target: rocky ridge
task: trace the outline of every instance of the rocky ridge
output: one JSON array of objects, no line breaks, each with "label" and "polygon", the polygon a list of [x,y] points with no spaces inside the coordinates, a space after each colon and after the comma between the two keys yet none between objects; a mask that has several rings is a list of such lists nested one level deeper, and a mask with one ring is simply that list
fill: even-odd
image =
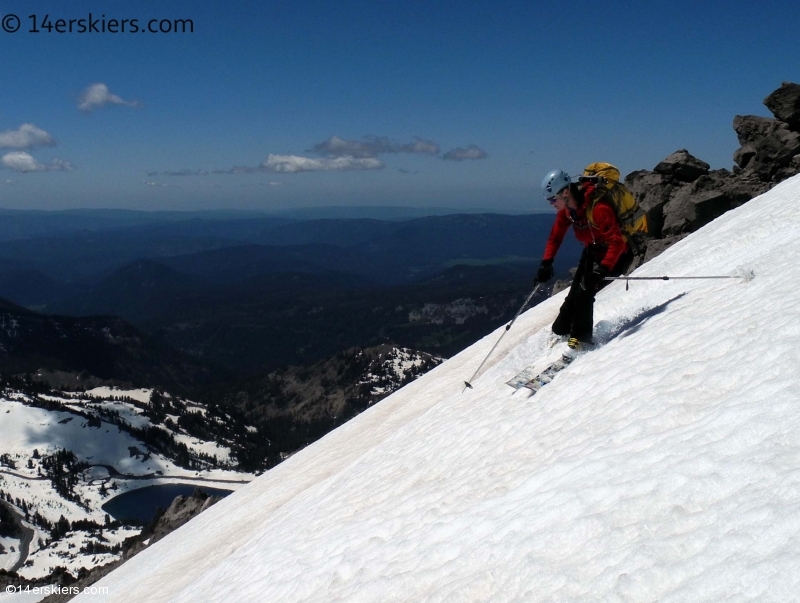
[{"label": "rocky ridge", "polygon": [[734,165],[732,171],[726,169],[710,170],[709,164],[693,156],[685,149],[678,150],[656,165],[652,171],[640,169],[625,176],[625,183],[634,194],[642,208],[647,211],[656,232],[656,237],[648,242],[646,250],[636,258],[632,269],[655,257],[676,242],[728,211],[765,192],[781,181],[800,173],[800,84],[785,82],[763,100],[764,104],[773,114],[774,118],[746,115],[735,115],[733,126],[741,146],[733,154]]}]

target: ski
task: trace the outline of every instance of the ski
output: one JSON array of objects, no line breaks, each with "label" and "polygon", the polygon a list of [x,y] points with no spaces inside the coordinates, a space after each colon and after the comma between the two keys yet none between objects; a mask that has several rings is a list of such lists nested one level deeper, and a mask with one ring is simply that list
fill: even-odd
[{"label": "ski", "polygon": [[563,356],[552,363],[546,368],[540,372],[536,372],[529,366],[506,383],[515,389],[527,388],[535,393],[554,378],[556,374],[563,370],[573,362],[576,357]]},{"label": "ski", "polygon": [[600,320],[594,330],[594,343],[583,344],[581,350],[573,350],[565,347],[564,354],[542,370],[536,371],[533,366],[527,367],[506,383],[516,390],[527,388],[534,394],[547,384],[560,372],[566,368],[579,357],[603,345],[614,336],[613,323],[607,320]]}]

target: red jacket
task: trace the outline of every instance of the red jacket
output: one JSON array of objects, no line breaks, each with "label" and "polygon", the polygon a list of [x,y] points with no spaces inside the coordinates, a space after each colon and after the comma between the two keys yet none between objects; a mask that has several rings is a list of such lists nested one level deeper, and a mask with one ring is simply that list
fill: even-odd
[{"label": "red jacket", "polygon": [[[595,244],[605,248],[605,254],[597,258],[602,266],[611,271],[621,257],[629,248],[627,241],[620,227],[614,210],[607,202],[600,200],[594,203],[591,224],[586,217],[588,202],[584,202],[578,209],[572,212],[567,208],[560,210],[557,214],[546,245],[543,260],[550,260],[554,259],[568,229],[572,225],[577,239],[585,246]],[[593,192],[593,187],[588,187],[584,194],[587,199],[591,198]]]}]

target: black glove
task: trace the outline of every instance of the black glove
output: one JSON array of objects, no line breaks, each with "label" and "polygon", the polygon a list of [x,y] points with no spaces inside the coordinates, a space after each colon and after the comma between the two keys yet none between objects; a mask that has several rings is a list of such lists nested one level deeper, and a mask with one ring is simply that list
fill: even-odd
[{"label": "black glove", "polygon": [[591,272],[586,275],[587,288],[597,291],[604,283],[604,279],[608,276],[610,271],[601,265],[594,268]]},{"label": "black glove", "polygon": [[537,282],[544,283],[550,280],[553,276],[553,260],[542,260],[537,275]]}]

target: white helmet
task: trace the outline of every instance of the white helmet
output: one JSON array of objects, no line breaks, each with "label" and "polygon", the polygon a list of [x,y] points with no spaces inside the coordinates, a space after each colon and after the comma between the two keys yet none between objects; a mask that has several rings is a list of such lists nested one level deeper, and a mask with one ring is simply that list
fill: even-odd
[{"label": "white helmet", "polygon": [[571,177],[565,172],[563,170],[555,169],[548,173],[543,180],[541,185],[544,197],[548,199],[554,196],[571,184]]}]

